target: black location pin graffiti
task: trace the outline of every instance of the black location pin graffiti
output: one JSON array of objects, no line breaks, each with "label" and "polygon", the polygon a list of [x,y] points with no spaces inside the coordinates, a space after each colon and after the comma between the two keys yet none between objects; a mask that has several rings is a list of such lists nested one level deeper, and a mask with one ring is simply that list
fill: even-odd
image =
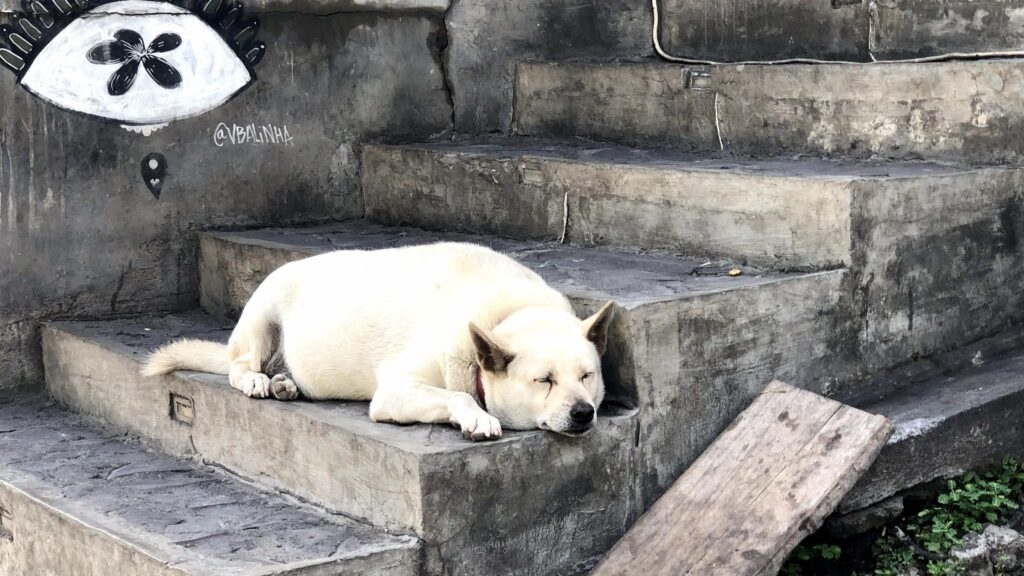
[{"label": "black location pin graffiti", "polygon": [[145,184],[152,194],[159,200],[161,192],[167,173],[167,162],[165,157],[159,153],[150,153],[142,160],[141,167],[141,174]]}]

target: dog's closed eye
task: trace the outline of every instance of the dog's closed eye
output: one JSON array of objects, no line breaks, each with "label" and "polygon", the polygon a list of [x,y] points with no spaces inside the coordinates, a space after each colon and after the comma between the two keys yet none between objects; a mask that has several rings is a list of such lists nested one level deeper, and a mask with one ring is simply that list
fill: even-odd
[{"label": "dog's closed eye", "polygon": [[581,381],[585,381],[594,376],[594,372],[585,372],[581,377]]},{"label": "dog's closed eye", "polygon": [[548,385],[548,391],[545,397],[546,398],[548,397],[556,384],[556,383],[550,374],[544,376],[535,380],[535,382]]}]

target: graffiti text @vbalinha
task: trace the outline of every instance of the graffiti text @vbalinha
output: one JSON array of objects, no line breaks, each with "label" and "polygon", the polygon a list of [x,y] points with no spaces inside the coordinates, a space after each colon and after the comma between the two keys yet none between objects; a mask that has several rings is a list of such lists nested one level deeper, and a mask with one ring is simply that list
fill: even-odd
[{"label": "graffiti text @vbalinha", "polygon": [[216,128],[213,135],[214,144],[219,147],[227,145],[281,145],[294,146],[293,137],[289,134],[287,125],[279,126],[270,124],[258,125],[253,123],[248,125],[228,124],[221,122]]}]

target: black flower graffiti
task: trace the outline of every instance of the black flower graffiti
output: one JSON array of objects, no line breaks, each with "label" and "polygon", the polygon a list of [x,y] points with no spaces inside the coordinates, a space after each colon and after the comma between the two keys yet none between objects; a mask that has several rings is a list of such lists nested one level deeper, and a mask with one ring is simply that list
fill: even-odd
[{"label": "black flower graffiti", "polygon": [[172,66],[155,54],[172,51],[181,45],[181,39],[178,35],[171,33],[160,34],[147,48],[141,35],[131,30],[121,30],[114,34],[115,40],[95,45],[87,54],[88,60],[95,64],[122,64],[110,78],[107,84],[108,92],[115,97],[127,93],[134,83],[140,63],[152,79],[163,88],[170,89],[178,87],[182,80],[181,74]]}]

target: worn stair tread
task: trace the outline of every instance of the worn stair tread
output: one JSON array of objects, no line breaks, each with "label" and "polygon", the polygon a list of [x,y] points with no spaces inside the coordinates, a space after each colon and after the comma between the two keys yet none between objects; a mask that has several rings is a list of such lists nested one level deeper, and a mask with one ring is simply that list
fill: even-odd
[{"label": "worn stair tread", "polygon": [[[890,418],[895,426],[895,431],[874,467],[849,494],[839,509],[845,514],[881,501],[904,490],[939,478],[955,476],[967,470],[988,465],[1005,456],[1024,454],[1024,348],[996,355],[1006,345],[1020,342],[1020,334],[1014,333],[992,338],[955,352],[971,358],[966,367],[951,373],[940,366],[934,366],[911,373],[909,369],[899,368],[894,372],[907,375],[903,385],[889,387],[882,383],[874,395],[868,387],[866,393],[852,400],[861,409]],[[981,354],[982,349],[995,352],[991,357]]]},{"label": "worn stair tread", "polygon": [[972,410],[1007,396],[1024,392],[1024,352],[1018,355],[981,366],[957,377],[948,377],[936,382],[927,382],[900,389],[898,393],[877,403],[863,406],[874,413],[889,416],[898,425],[891,442],[897,442],[910,437],[926,433],[928,429],[944,420],[968,410]]},{"label": "worn stair tread", "polygon": [[[150,352],[156,348],[179,338],[195,338],[226,343],[234,323],[197,311],[189,311],[168,315],[144,316],[108,321],[55,322],[50,324],[52,328],[81,338],[127,358],[141,366]],[[263,400],[277,410],[295,412],[305,419],[350,432],[369,442],[378,442],[410,453],[422,455],[482,448],[485,444],[467,442],[457,430],[446,425],[403,426],[373,423],[368,417],[368,402],[302,401],[283,402]],[[177,376],[194,382],[198,385],[225,389],[238,396],[239,401],[262,402],[242,397],[241,393],[230,388],[227,376],[197,372],[181,371]],[[520,433],[507,431],[499,442],[506,442],[524,434],[541,434],[537,432]]]},{"label": "worn stair tread", "polygon": [[672,170],[786,178],[802,178],[846,181],[870,179],[893,179],[951,175],[1001,169],[997,167],[978,167],[960,163],[918,160],[834,159],[815,157],[784,157],[764,158],[718,157],[669,148],[647,147],[632,147],[620,144],[579,139],[563,140],[522,136],[500,137],[465,137],[454,140],[393,145],[371,145],[372,148],[389,148],[426,150],[489,159],[517,159],[522,158],[571,162],[612,164]]},{"label": "worn stair tread", "polygon": [[[412,537],[388,535],[371,526],[339,516],[326,514],[274,493],[264,492],[229,475],[153,451],[141,443],[86,422],[84,418],[56,407],[52,401],[36,396],[4,400],[0,409],[0,496],[11,489],[102,534],[127,542],[145,554],[189,574],[297,574],[299,568],[405,550],[412,559],[418,545]],[[12,515],[3,522],[10,525],[14,545],[22,544],[32,518]]]},{"label": "worn stair tread", "polygon": [[[209,237],[240,244],[255,245],[286,252],[316,254],[332,250],[389,248],[445,241],[476,242],[507,254],[539,274],[551,285],[571,298],[613,299],[621,306],[630,307],[648,303],[761,285],[816,273],[787,273],[761,270],[724,259],[697,258],[660,252],[610,248],[581,248],[549,242],[516,241],[488,236],[446,232],[432,232],[410,227],[393,227],[357,220],[306,228],[284,228],[231,232],[210,232]],[[741,268],[742,275],[734,277],[727,275],[733,268]]]},{"label": "worn stair tread", "polygon": [[[369,145],[363,149],[362,188],[366,218],[375,222],[534,240],[559,240],[575,246],[625,246],[730,258],[766,269],[817,270],[847,266],[874,254],[862,247],[932,227],[939,213],[950,208],[968,220],[998,198],[1011,194],[1024,174],[1020,168],[975,166],[950,162],[823,159],[819,157],[758,159],[695,154],[680,150],[628,147],[579,139],[553,140],[522,137],[474,137],[442,142],[393,145]],[[894,214],[913,225],[895,232],[884,228]]]}]

